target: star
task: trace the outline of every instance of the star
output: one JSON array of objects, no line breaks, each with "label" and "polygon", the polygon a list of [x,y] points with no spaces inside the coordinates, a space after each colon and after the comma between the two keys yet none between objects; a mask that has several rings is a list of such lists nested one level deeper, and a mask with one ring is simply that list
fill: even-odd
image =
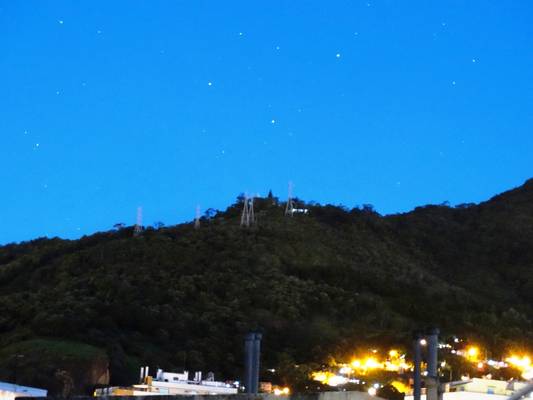
[{"label": "star", "polygon": [[272,124],[275,124],[276,122],[275,118],[274,120],[273,118],[271,121]]},{"label": "star", "polygon": [[456,85],[456,81],[452,81],[452,85]]},{"label": "star", "polygon": [[65,24],[64,23],[64,21],[62,20],[58,20],[58,23],[61,25]]},{"label": "star", "polygon": [[477,60],[474,58],[472,59],[472,63],[476,63]]},{"label": "star", "polygon": [[56,91],[56,95],[59,95],[60,93],[60,91]]},{"label": "star", "polygon": [[212,86],[212,82],[210,80],[207,84],[208,86]]},{"label": "star", "polygon": [[100,34],[103,32],[100,30],[95,31],[98,33],[96,34]]},{"label": "star", "polygon": [[336,57],[338,60],[341,56],[341,54],[339,53],[338,54],[337,52]]}]

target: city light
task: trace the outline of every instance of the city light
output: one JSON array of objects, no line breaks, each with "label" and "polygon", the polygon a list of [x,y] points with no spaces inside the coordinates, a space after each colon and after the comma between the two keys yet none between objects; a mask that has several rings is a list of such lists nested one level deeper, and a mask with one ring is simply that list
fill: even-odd
[{"label": "city light", "polygon": [[479,353],[479,349],[476,347],[469,347],[467,351],[468,356],[474,358],[475,356],[476,358]]},{"label": "city light", "polygon": [[512,355],[504,360],[511,365],[517,369],[521,371],[523,378],[528,380],[533,379],[533,366],[531,362],[531,358],[528,356],[524,356],[520,357],[515,355]]},{"label": "city light", "polygon": [[327,370],[318,371],[311,374],[312,379],[333,387],[356,381],[355,377],[367,375],[377,371],[401,372],[412,369],[412,364],[406,362],[405,355],[395,348],[383,353],[388,356],[384,356],[376,349],[371,349],[366,355],[359,358],[354,358],[348,363],[333,361]]},{"label": "city light", "polygon": [[275,396],[288,395],[290,394],[290,390],[288,387],[285,387],[281,388],[274,388],[274,394]]},{"label": "city light", "polygon": [[[363,353],[359,353],[347,363],[342,360],[333,360],[320,371],[312,372],[311,379],[333,387],[341,386],[351,383],[366,385],[363,378],[374,379],[383,372],[391,372],[399,374],[412,371],[414,367],[411,361],[406,360],[406,354],[399,349],[382,349],[370,348]],[[448,343],[439,343],[439,348],[448,354],[448,357],[461,357],[472,364],[479,374],[488,377],[492,375],[491,369],[500,369],[512,367],[519,371],[522,378],[528,380],[533,378],[533,362],[530,356],[523,354],[519,355],[514,354],[502,359],[489,359],[485,355],[489,352],[476,344],[469,344],[463,339],[459,340],[461,345],[456,347],[449,344],[458,341],[454,339]],[[451,380],[451,360],[443,357],[439,362],[440,367],[449,370]],[[453,371],[464,379],[470,379],[470,374],[463,374],[467,371]],[[427,345],[426,339],[420,339],[420,345]],[[424,366],[421,372],[422,376],[428,376]],[[404,387],[396,389],[402,391],[408,391]],[[396,383],[395,387],[401,384]]]},{"label": "city light", "polygon": [[344,377],[345,376],[340,376],[328,371],[321,371],[312,373],[312,379],[326,385],[334,387],[348,383],[348,378]]},{"label": "city light", "polygon": [[352,373],[352,369],[351,368],[347,366],[344,366],[340,368],[339,373],[343,375],[350,375]]},{"label": "city light", "polygon": [[391,386],[392,386],[397,390],[402,393],[406,394],[406,393],[410,392],[410,388],[409,385],[401,381],[396,380],[392,382],[391,381]]},{"label": "city light", "polygon": [[370,357],[366,359],[364,363],[364,367],[367,369],[375,369],[380,368],[380,363],[378,363],[376,359],[372,357]]}]

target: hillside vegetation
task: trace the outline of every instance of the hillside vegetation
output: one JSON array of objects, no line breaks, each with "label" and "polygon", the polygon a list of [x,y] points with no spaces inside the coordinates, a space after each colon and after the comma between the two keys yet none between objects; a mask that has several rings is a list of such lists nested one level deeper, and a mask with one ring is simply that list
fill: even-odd
[{"label": "hillside vegetation", "polygon": [[137,378],[139,365],[214,371],[219,378],[238,378],[242,372],[242,336],[252,328],[264,331],[263,367],[283,370],[297,363],[303,372],[331,356],[346,355],[358,345],[408,344],[412,329],[432,325],[440,327],[444,334],[465,335],[489,346],[496,354],[510,347],[533,346],[533,179],[523,185],[479,205],[445,206],[424,206],[402,215],[380,216],[367,206],[350,210],[340,206],[297,203],[310,212],[286,218],[283,205],[274,196],[255,200],[257,224],[249,229],[239,227],[241,199],[224,211],[205,215],[198,230],[191,224],[146,229],[136,238],[131,227],[91,235],[78,240],[42,239],[0,247],[0,379],[46,387],[55,392],[88,393],[96,383],[107,383],[106,366],[113,384],[133,383]]}]

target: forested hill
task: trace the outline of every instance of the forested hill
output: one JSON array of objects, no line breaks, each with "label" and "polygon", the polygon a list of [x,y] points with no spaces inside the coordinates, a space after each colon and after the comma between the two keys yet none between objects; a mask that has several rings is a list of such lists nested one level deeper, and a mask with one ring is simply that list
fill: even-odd
[{"label": "forested hill", "polygon": [[109,364],[112,383],[131,383],[138,375],[138,366],[214,370],[219,378],[239,377],[242,369],[242,337],[250,329],[264,330],[264,368],[282,368],[296,363],[303,366],[321,362],[331,355],[345,355],[361,344],[407,343],[412,328],[436,325],[446,334],[463,335],[487,344],[496,352],[512,346],[533,346],[533,179],[521,186],[478,205],[420,207],[409,213],[383,217],[367,206],[349,210],[344,207],[297,202],[297,207],[309,209],[307,214],[284,215],[285,204],[271,196],[254,201],[257,224],[249,228],[239,227],[242,198],[222,212],[208,212],[197,230],[192,223],[169,227],[147,228],[136,238],[131,227],[90,235],[79,240],[43,239],[0,247],[0,379],[45,386],[56,392],[71,387],[78,392],[107,381],[106,369]]}]

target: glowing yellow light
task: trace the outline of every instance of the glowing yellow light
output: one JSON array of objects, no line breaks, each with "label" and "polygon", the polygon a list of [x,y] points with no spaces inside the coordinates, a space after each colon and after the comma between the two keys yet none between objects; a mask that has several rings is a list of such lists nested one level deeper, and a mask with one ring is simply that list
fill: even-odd
[{"label": "glowing yellow light", "polygon": [[533,366],[531,363],[531,358],[527,356],[520,357],[515,355],[511,355],[513,356],[508,357],[505,361],[522,372],[522,377],[528,380],[533,378]]},{"label": "glowing yellow light", "polygon": [[375,396],[377,393],[377,389],[373,387],[370,387],[368,390],[368,394],[371,396]]},{"label": "glowing yellow light", "polygon": [[354,358],[348,363],[337,362],[332,359],[330,363],[330,367],[338,368],[338,374],[331,372],[333,370],[318,371],[311,373],[311,378],[324,384],[331,386],[345,385],[349,381],[348,377],[353,375],[357,376],[370,374],[374,371],[379,370],[393,372],[400,372],[411,369],[413,367],[411,363],[406,362],[405,355],[401,354],[399,350],[392,349],[387,352],[388,357],[382,357],[379,352],[373,354],[372,349],[364,358]]},{"label": "glowing yellow light", "polygon": [[405,393],[409,392],[410,388],[409,386],[402,382],[397,380],[390,383],[395,388],[400,392],[405,394]]},{"label": "glowing yellow light", "polygon": [[312,375],[313,380],[323,383],[327,383],[327,382],[329,378],[334,376],[335,375],[329,372],[313,372]]},{"label": "glowing yellow light", "polygon": [[531,359],[527,356],[525,356],[521,358],[514,355],[506,359],[507,362],[517,367],[526,368],[530,366],[531,364]]},{"label": "glowing yellow light", "polygon": [[287,387],[285,387],[281,388],[277,387],[273,389],[275,390],[273,391],[275,396],[287,395],[290,394],[290,389]]},{"label": "glowing yellow light", "polygon": [[368,369],[375,369],[380,367],[381,366],[380,363],[377,362],[375,358],[371,357],[370,357],[366,359],[364,363],[364,367]]},{"label": "glowing yellow light", "polygon": [[352,373],[352,369],[351,368],[347,366],[344,366],[339,369],[339,373],[344,375],[348,375]]},{"label": "glowing yellow light", "polygon": [[331,386],[336,386],[346,384],[349,379],[343,376],[336,375],[330,372],[326,371],[321,371],[319,372],[312,372],[311,376],[313,380],[318,381],[324,384]]},{"label": "glowing yellow light", "polygon": [[467,351],[468,356],[472,358],[477,357],[477,356],[479,353],[479,349],[475,347],[469,347]]},{"label": "glowing yellow light", "polygon": [[425,346],[427,345],[427,341],[426,339],[422,339],[419,341],[420,345]]}]

